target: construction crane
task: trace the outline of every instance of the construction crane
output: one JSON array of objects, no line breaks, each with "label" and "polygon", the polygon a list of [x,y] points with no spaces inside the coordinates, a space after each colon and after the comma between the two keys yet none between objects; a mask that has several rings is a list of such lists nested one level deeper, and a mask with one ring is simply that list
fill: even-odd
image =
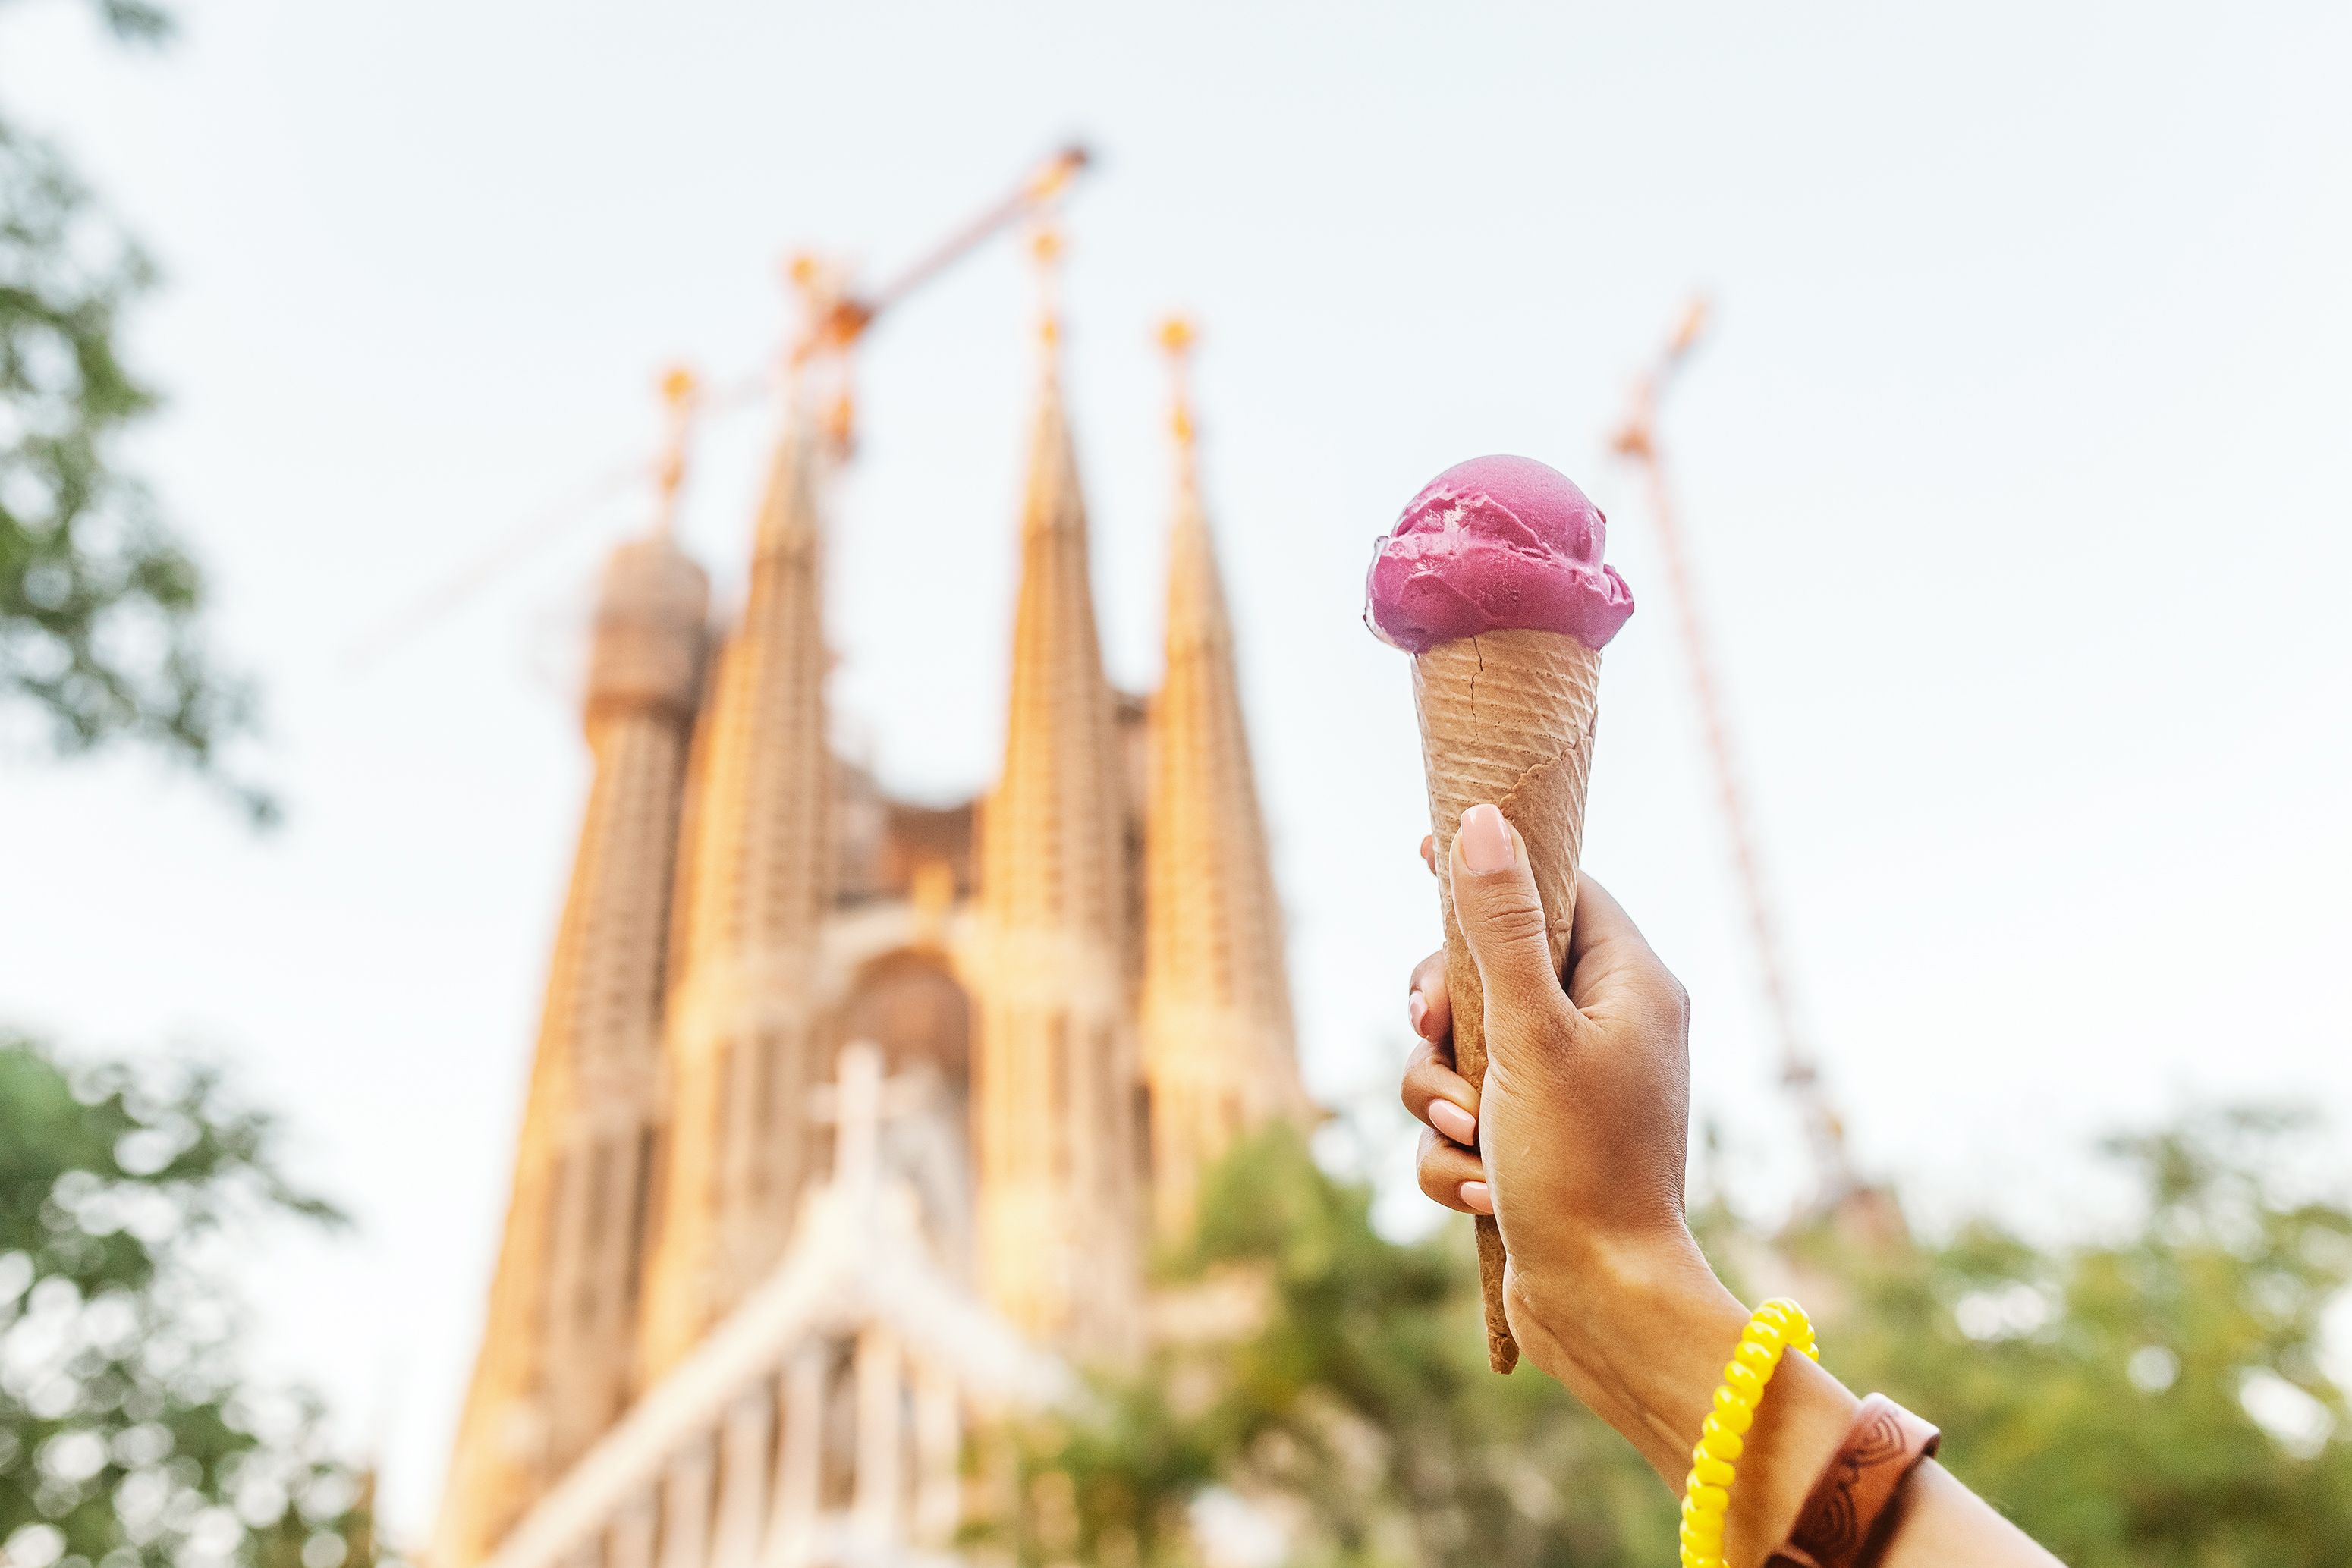
[{"label": "construction crane", "polygon": [[[845,271],[807,252],[796,256],[786,266],[786,276],[802,296],[801,322],[781,366],[786,399],[815,394],[824,400],[823,425],[835,458],[845,458],[854,447],[855,406],[849,381],[849,352],[879,319],[1008,226],[1049,209],[1092,160],[1087,148],[1073,142],[1046,158],[1008,192],[875,289],[857,291]],[[393,651],[450,614],[515,566],[584,525],[610,498],[653,481],[666,515],[674,498],[691,422],[755,405],[775,388],[773,374],[755,373],[712,391],[702,391],[688,372],[672,369],[662,377],[668,437],[655,457],[619,465],[508,535],[354,642],[344,657],[347,666],[363,665]]]},{"label": "construction crane", "polygon": [[1813,1164],[1818,1207],[1835,1212],[1864,1189],[1853,1166],[1843,1126],[1797,1021],[1774,904],[1759,858],[1733,738],[1683,535],[1657,440],[1658,406],[1706,329],[1709,305],[1702,296],[1688,304],[1658,361],[1634,382],[1627,415],[1612,438],[1612,451],[1636,464],[1646,479],[1653,517],[1665,563],[1677,622],[1727,831],[1769,1020],[1778,1040],[1782,1082],[1796,1101]]},{"label": "construction crane", "polygon": [[[1003,229],[1054,203],[1076,176],[1091,163],[1091,154],[1083,145],[1073,143],[1054,154],[997,203],[981,212],[879,288],[862,296],[838,289],[821,296],[821,308],[810,316],[793,357],[804,361],[819,352],[837,352],[852,347],[879,316],[905,299]],[[793,264],[795,281],[813,281],[821,269],[805,255]]]},{"label": "construction crane", "polygon": [[1090,165],[1091,154],[1082,144],[1071,143],[1046,160],[995,204],[978,214],[877,288],[863,295],[850,289],[845,277],[813,253],[803,252],[789,262],[786,274],[803,296],[803,329],[786,355],[787,395],[796,395],[801,378],[828,371],[833,380],[824,422],[836,457],[845,458],[854,450],[855,404],[848,380],[850,351],[877,319],[1000,232],[1022,220],[1048,214],[1075,176]]}]

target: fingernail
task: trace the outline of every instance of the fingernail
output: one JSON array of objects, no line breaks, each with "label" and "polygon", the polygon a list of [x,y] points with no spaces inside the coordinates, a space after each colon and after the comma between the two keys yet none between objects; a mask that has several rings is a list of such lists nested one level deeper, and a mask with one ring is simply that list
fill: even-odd
[{"label": "fingernail", "polygon": [[1433,1100],[1428,1108],[1432,1124],[1441,1133],[1456,1143],[1468,1147],[1475,1144],[1477,1134],[1476,1120],[1466,1111],[1453,1103],[1442,1100]]},{"label": "fingernail", "polygon": [[1460,820],[1456,839],[1466,867],[1475,873],[1484,874],[1508,870],[1515,863],[1516,849],[1510,828],[1497,808],[1483,802],[1466,810]]},{"label": "fingernail", "polygon": [[1488,1185],[1483,1181],[1475,1180],[1463,1183],[1458,1192],[1465,1205],[1477,1214],[1491,1216],[1495,1213]]},{"label": "fingernail", "polygon": [[1424,1024],[1428,1011],[1428,1006],[1421,991],[1417,988],[1410,994],[1408,1007],[1409,1025],[1416,1035],[1424,1035]]}]

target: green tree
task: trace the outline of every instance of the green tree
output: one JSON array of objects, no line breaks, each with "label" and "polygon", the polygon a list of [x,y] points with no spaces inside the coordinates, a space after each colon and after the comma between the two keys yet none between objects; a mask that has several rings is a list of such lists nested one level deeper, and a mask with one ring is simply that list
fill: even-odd
[{"label": "green tree", "polygon": [[[331,1455],[312,1401],[261,1387],[238,1365],[236,1305],[218,1281],[219,1249],[274,1217],[332,1224],[333,1210],[287,1185],[275,1161],[271,1122],[229,1097],[215,1074],[158,1064],[64,1064],[34,1040],[0,1030],[0,1560],[14,1568],[190,1568],[235,1563],[256,1568],[362,1568],[374,1560],[369,1485]],[[100,213],[54,149],[0,117],[0,713],[31,721],[58,755],[126,740],[156,747],[226,785],[261,821],[273,812],[266,796],[230,779],[222,750],[250,722],[247,693],[211,664],[201,643],[201,575],[119,458],[123,434],[155,403],[120,353],[121,312],[154,280],[144,254]],[[142,0],[94,0],[100,20],[121,39],[153,42],[169,34],[167,15]]]},{"label": "green tree", "polygon": [[2352,1563],[2352,1441],[2344,1391],[2322,1370],[2326,1313],[2352,1279],[2352,1211],[2324,1194],[2327,1153],[2307,1124],[2278,1114],[2240,1111],[2204,1114],[2157,1133],[2111,1139],[2103,1151],[2139,1192],[2137,1221],[2120,1234],[2050,1249],[1982,1218],[1933,1246],[1867,1247],[1827,1226],[1782,1239],[1783,1250],[1805,1270],[1828,1276],[1835,1307],[1823,1329],[1824,1360],[1854,1385],[1881,1388],[1941,1426],[1949,1466],[2074,1568],[2312,1568]]},{"label": "green tree", "polygon": [[1166,1260],[1160,1284],[1180,1314],[1204,1318],[1208,1330],[1158,1348],[1141,1375],[1103,1382],[1088,1409],[1024,1428],[1012,1441],[1000,1514],[980,1532],[1025,1563],[1181,1564],[1199,1561],[1187,1511],[1206,1486],[1218,1485],[1287,1517],[1299,1565],[1460,1564],[1462,1568],[1612,1568],[1672,1561],[1675,1520],[1671,1499],[1635,1454],[1554,1382],[1538,1375],[1497,1378],[1486,1367],[1475,1266],[1466,1225],[1408,1245],[1384,1239],[1372,1226],[1370,1190],[1324,1173],[1297,1134],[1278,1128],[1237,1148],[1203,1185],[1199,1228],[1190,1245]]},{"label": "green tree", "polygon": [[242,1375],[236,1350],[240,1313],[216,1278],[220,1249],[275,1218],[338,1224],[331,1207],[288,1185],[275,1160],[272,1122],[231,1098],[215,1074],[173,1067],[101,1063],[69,1068],[30,1040],[0,1037],[0,1555],[22,1568],[119,1568],[233,1562],[266,1568],[362,1568],[373,1552],[362,1482],[327,1448],[315,1406],[299,1396],[265,1392]]},{"label": "green tree", "polygon": [[[2352,1435],[2344,1394],[2321,1370],[2324,1315],[2352,1278],[2352,1211],[2325,1194],[2305,1128],[2285,1119],[2241,1111],[2109,1143],[2105,1152],[2140,1196],[2137,1215],[2117,1234],[2043,1246],[1982,1218],[1934,1239],[1832,1218],[1769,1235],[1717,1210],[1696,1217],[1714,1254],[1795,1290],[1822,1322],[1825,1362],[1853,1387],[1884,1389],[1944,1428],[1946,1462],[2075,1568],[2315,1568],[2352,1562]],[[1538,1372],[1497,1378],[1486,1370],[1466,1225],[1413,1245],[1387,1240],[1370,1226],[1369,1193],[1320,1171],[1294,1135],[1276,1134],[1237,1150],[1205,1186],[1198,1237],[1169,1264],[1163,1285],[1177,1303],[1246,1300],[1246,1318],[1157,1350],[1141,1375],[1103,1380],[1086,1408],[1025,1427],[986,1456],[997,1506],[978,1534],[1024,1563],[1186,1565],[1201,1560],[1189,1511],[1212,1487],[1231,1490],[1286,1523],[1297,1568],[1421,1564],[1605,1568],[1674,1561],[1674,1517],[1666,1491],[1625,1445]]]},{"label": "green tree", "polygon": [[[162,521],[147,490],[121,463],[124,434],[155,406],[155,396],[125,364],[121,350],[122,311],[154,283],[154,269],[140,247],[106,217],[54,148],[0,117],[0,704],[42,733],[48,747],[72,754],[121,740],[148,744],[226,785],[258,820],[273,814],[268,796],[230,778],[224,749],[251,725],[251,700],[245,683],[225,675],[206,651],[203,633],[204,580],[194,560]],[[139,0],[98,0],[97,12],[116,37],[141,43],[160,40],[171,30],[165,13]]]}]

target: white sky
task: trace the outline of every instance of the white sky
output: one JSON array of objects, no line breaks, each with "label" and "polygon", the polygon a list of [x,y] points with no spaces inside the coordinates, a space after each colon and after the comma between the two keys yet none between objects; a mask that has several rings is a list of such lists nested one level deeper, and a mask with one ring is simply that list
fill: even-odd
[{"label": "white sky", "polygon": [[[1601,441],[1629,381],[1695,283],[1716,292],[1718,327],[1675,401],[1667,432],[1807,1015],[1864,1156],[1935,1213],[1990,1197],[2061,1223],[2084,1210],[2076,1150],[2115,1123],[2233,1095],[2309,1102],[2352,1125],[2352,17],[2341,8],[2110,6],[1818,7],[1767,24],[1752,7],[947,6],[625,5],[580,0],[254,0],[185,5],[185,37],[160,59],[114,50],[68,0],[0,11],[0,107],[58,139],[167,266],[169,288],[136,319],[136,363],[171,395],[137,455],[215,576],[222,641],[263,679],[287,829],[256,840],[203,789],[139,759],[0,772],[12,833],[0,911],[0,1011],[89,1047],[204,1042],[292,1118],[300,1168],[362,1217],[356,1239],[255,1256],[269,1364],[313,1378],[386,1457],[394,1524],[427,1521],[486,1285],[541,982],[585,779],[567,662],[596,559],[643,511],[621,503],[396,654],[355,672],[342,651],[418,591],[653,439],[652,377],[676,354],[737,374],[772,353],[783,315],[776,257],[810,240],[890,267],[1073,131],[1102,155],[1072,210],[1071,388],[1096,527],[1098,601],[1115,677],[1154,680],[1166,474],[1151,320],[1173,303],[1200,314],[1204,450],[1284,887],[1311,1081],[1332,1098],[1381,1093],[1403,1045],[1402,977],[1436,936],[1406,665],[1356,622],[1369,544],[1424,478],[1492,449],[1552,460],[1602,502],[1642,610],[1611,650],[1588,855],[1696,993],[1697,1092],[1768,1207],[1797,1171],[1645,508]],[[885,324],[862,360],[865,456],[837,499],[831,606],[839,728],[903,792],[952,798],[987,780],[1000,738],[1020,434],[1029,402],[1028,287],[1002,245]],[[726,584],[738,580],[764,415],[706,442],[686,529]]]}]

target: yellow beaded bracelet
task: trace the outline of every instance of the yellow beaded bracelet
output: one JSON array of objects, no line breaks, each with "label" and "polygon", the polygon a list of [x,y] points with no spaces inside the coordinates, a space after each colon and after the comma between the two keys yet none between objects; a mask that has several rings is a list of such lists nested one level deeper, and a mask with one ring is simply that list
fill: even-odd
[{"label": "yellow beaded bracelet", "polygon": [[1811,1360],[1820,1359],[1812,1327],[1803,1309],[1788,1298],[1774,1298],[1757,1309],[1748,1322],[1692,1455],[1693,1466],[1685,1483],[1679,1539],[1681,1568],[1725,1568],[1722,1552],[1725,1516],[1745,1435],[1753,1424],[1756,1407],[1786,1348],[1792,1346]]}]

